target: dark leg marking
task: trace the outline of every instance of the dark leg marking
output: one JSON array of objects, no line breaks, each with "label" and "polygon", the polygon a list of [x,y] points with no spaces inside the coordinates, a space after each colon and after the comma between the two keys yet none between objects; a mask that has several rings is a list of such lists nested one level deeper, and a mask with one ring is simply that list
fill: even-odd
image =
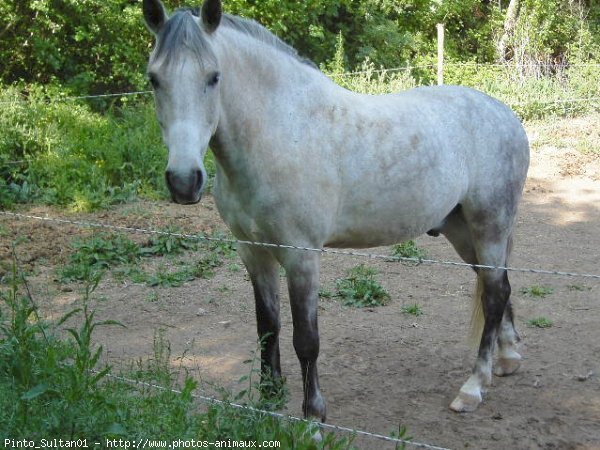
[{"label": "dark leg marking", "polygon": [[306,418],[316,418],[322,421],[326,421],[326,406],[320,390],[318,375],[317,362],[320,347],[317,316],[318,302],[318,281],[319,275],[318,258],[312,258],[312,265],[305,256],[305,260],[299,264],[298,268],[288,268],[288,284],[290,296],[293,321],[293,344],[301,367],[304,390],[303,407],[303,413]]}]

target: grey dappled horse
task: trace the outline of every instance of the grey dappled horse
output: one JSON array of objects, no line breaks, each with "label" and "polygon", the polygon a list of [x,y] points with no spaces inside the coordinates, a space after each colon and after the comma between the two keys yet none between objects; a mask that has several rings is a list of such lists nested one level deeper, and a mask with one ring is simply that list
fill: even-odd
[{"label": "grey dappled horse", "polygon": [[[463,260],[470,264],[506,266],[511,246],[511,236],[529,162],[528,140],[519,120],[506,105],[482,93],[463,87],[423,87],[392,95],[373,96],[353,93],[335,84],[289,46],[255,22],[222,13],[221,0],[206,0],[200,9],[182,9],[169,16],[160,0],[143,0],[146,24],[156,37],[147,72],[154,89],[158,119],[169,151],[166,180],[174,201],[185,205],[199,202],[208,177],[203,162],[209,144],[218,164],[214,194],[221,216],[238,239],[318,248],[329,247],[368,247],[394,244],[424,234],[445,235]],[[326,406],[320,390],[317,369],[319,338],[317,320],[320,254],[294,250],[240,246],[239,251],[254,287],[258,333],[264,340],[262,372],[281,377],[278,334],[280,329],[279,265],[286,270],[293,320],[293,344],[300,362],[304,384],[304,416],[325,420]],[[520,363],[510,301],[510,286],[505,269],[477,269],[476,309],[482,310],[483,331],[474,370],[450,406],[455,411],[472,411],[481,403],[483,389],[491,382],[493,349],[498,342],[497,376],[512,374]]]}]

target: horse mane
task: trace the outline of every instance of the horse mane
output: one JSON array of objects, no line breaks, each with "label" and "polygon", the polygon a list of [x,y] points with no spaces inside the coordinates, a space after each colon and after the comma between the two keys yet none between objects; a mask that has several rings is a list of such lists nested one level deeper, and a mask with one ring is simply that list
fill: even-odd
[{"label": "horse mane", "polygon": [[222,20],[222,24],[254,38],[275,48],[291,56],[302,63],[318,69],[318,66],[311,60],[300,55],[297,50],[288,44],[256,21],[233,15],[225,14]]},{"label": "horse mane", "polygon": [[[183,8],[176,11],[165,24],[160,32],[156,47],[152,57],[154,61],[159,61],[163,64],[169,65],[179,60],[183,50],[190,50],[202,65],[206,59],[214,64],[216,59],[201,30],[191,16],[199,17],[201,13],[200,8]],[[300,56],[296,50],[257,22],[237,16],[226,14],[222,16],[221,25],[240,32],[272,47],[317,70],[319,69],[310,59]]]}]

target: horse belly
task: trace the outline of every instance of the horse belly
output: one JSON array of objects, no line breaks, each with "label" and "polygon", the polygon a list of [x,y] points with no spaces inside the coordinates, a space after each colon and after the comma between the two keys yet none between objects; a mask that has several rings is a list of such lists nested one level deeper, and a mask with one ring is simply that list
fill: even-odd
[{"label": "horse belly", "polygon": [[363,202],[359,202],[346,206],[337,221],[333,232],[327,240],[324,246],[343,248],[365,248],[378,246],[389,245],[412,239],[440,226],[446,218],[459,202],[461,189],[457,188],[443,194],[439,192],[433,195],[415,191],[409,196],[400,195],[395,198],[387,195],[376,196]]}]

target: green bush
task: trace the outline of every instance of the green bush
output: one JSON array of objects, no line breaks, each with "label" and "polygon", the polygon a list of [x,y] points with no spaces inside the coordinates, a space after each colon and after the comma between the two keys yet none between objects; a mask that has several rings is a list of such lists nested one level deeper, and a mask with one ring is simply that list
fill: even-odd
[{"label": "green bush", "polygon": [[[224,4],[225,11],[257,20],[318,64],[324,64],[332,60],[340,33],[346,41],[343,59],[347,69],[353,70],[368,61],[383,67],[432,64],[436,53],[436,23],[445,22],[447,59],[457,61],[494,62],[498,58],[496,45],[503,32],[508,0],[495,1],[465,0],[448,1],[380,0],[311,0],[300,2],[293,0],[226,0]],[[147,84],[145,77],[145,67],[153,38],[144,27],[140,2],[119,0],[4,0],[0,5],[0,14],[4,24],[0,29],[0,38],[4,44],[0,51],[0,81],[9,84],[20,82],[44,84],[57,83],[77,94],[102,93],[144,88]],[[521,0],[521,10],[515,32],[507,44],[510,48],[518,49],[528,62],[588,61],[600,58],[600,42],[598,30],[600,21],[600,4],[592,2]],[[170,10],[183,6],[199,6],[200,1],[165,0]]]},{"label": "green bush", "polygon": [[58,82],[76,93],[102,93],[106,91],[136,89],[146,85],[144,70],[151,37],[145,30],[141,17],[141,5],[137,2],[114,0],[3,0],[0,4],[0,13],[3,25],[0,34],[3,44],[0,54],[3,63],[0,69],[0,81],[6,83],[23,82],[48,84]]},{"label": "green bush", "polygon": [[167,195],[164,183],[164,168],[166,164],[166,153],[155,117],[153,106],[148,101],[132,102],[125,107],[106,114],[97,113],[80,101],[69,100],[61,101],[58,88],[31,85],[22,88],[12,87],[0,88],[0,147],[0,160],[17,162],[17,164],[0,166],[0,203],[37,200],[46,203],[68,206],[76,210],[91,210],[130,200],[138,194],[152,198],[163,198]]}]

